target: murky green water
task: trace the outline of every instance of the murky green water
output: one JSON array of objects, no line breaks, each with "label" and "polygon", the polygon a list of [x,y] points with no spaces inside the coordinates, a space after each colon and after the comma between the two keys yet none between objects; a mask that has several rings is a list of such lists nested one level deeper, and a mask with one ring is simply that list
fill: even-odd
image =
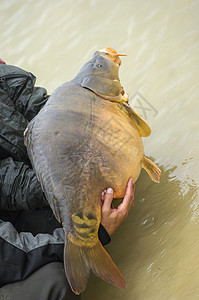
[{"label": "murky green water", "polygon": [[199,166],[198,160],[199,136],[199,106],[198,102],[199,84],[198,50],[199,46],[199,0],[147,0],[143,1],[133,0],[114,1],[104,0],[70,0],[10,1],[0,0],[0,35],[1,39],[0,56],[9,64],[15,64],[37,75],[37,85],[45,86],[50,93],[58,86],[74,77],[79,69],[92,55],[95,50],[110,46],[121,52],[128,54],[122,61],[120,72],[121,82],[131,98],[131,102],[139,114],[144,116],[152,129],[152,135],[144,139],[145,153],[153,158],[162,170],[161,184],[154,184],[143,171],[136,185],[136,200],[127,220],[112,237],[112,243],[107,248],[126,280],[128,287],[125,291],[116,288],[93,276],[91,277],[86,291],[83,296],[83,300],[160,299],[195,299],[199,298]]}]

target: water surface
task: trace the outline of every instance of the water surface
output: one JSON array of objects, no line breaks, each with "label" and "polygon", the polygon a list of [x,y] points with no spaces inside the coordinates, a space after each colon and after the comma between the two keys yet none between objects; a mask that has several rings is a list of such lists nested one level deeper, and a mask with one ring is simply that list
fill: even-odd
[{"label": "water surface", "polygon": [[111,0],[64,0],[51,1],[16,0],[10,1],[0,0],[0,14],[1,36],[0,56],[9,64],[14,64],[31,72],[37,76],[37,84],[46,87],[49,93],[64,82],[73,78],[84,63],[92,57],[93,52],[107,45],[129,55],[122,59],[120,74],[122,84],[131,97],[131,103],[140,114],[144,116],[152,129],[152,135],[144,139],[145,153],[153,159],[163,171],[160,184],[154,184],[143,170],[136,186],[135,207],[130,211],[128,219],[112,237],[112,242],[107,248],[126,280],[128,288],[124,291],[116,288],[93,276],[90,278],[87,289],[82,298],[83,300],[160,299],[199,299],[199,293],[199,185],[198,181],[199,175],[198,150],[199,143],[198,120],[199,69],[198,64],[199,34],[199,2],[195,0],[148,0],[144,1],[132,0],[115,1]]}]

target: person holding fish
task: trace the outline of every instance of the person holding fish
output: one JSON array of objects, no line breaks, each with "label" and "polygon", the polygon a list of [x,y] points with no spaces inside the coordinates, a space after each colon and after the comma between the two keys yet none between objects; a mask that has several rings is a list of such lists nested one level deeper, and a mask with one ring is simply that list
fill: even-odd
[{"label": "person holding fish", "polygon": [[[0,299],[30,300],[37,299],[45,300],[81,298],[71,291],[65,276],[63,262],[63,255],[65,239],[61,224],[57,221],[44,195],[43,191],[30,162],[23,139],[23,133],[29,123],[38,113],[45,104],[49,97],[44,88],[33,87],[36,79],[33,74],[14,66],[8,65],[0,58],[0,250]],[[126,218],[134,201],[134,191],[135,187],[131,177],[128,181],[124,198],[118,208],[114,208],[112,204],[113,198],[113,188],[108,188],[101,193],[101,223],[99,227],[98,236],[103,246],[110,242],[110,237]]]}]

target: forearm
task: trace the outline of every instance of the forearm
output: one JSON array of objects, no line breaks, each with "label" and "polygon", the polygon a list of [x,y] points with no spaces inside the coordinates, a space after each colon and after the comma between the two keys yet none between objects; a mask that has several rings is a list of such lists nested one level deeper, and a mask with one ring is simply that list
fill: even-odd
[{"label": "forearm", "polygon": [[22,162],[15,161],[10,157],[0,161],[0,209],[9,210],[32,209],[43,206],[47,204],[40,185],[33,170],[26,164]]}]

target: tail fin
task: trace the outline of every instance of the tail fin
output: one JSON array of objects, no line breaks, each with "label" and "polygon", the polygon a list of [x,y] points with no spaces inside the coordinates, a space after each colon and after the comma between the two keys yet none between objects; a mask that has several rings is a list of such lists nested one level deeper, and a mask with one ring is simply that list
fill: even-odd
[{"label": "tail fin", "polygon": [[66,237],[65,252],[65,260],[64,262],[66,275],[69,283],[74,293],[78,295],[83,292],[86,288],[88,278],[91,270],[92,270],[94,274],[106,281],[118,287],[122,288],[126,288],[126,284],[121,274],[109,255],[101,244],[99,240],[96,245],[91,248],[85,246],[81,247],[78,246],[72,242]]},{"label": "tail fin", "polygon": [[154,162],[153,162],[149,159],[145,157],[143,159],[143,167],[149,175],[151,179],[155,182],[159,182],[160,180],[161,171]]}]

